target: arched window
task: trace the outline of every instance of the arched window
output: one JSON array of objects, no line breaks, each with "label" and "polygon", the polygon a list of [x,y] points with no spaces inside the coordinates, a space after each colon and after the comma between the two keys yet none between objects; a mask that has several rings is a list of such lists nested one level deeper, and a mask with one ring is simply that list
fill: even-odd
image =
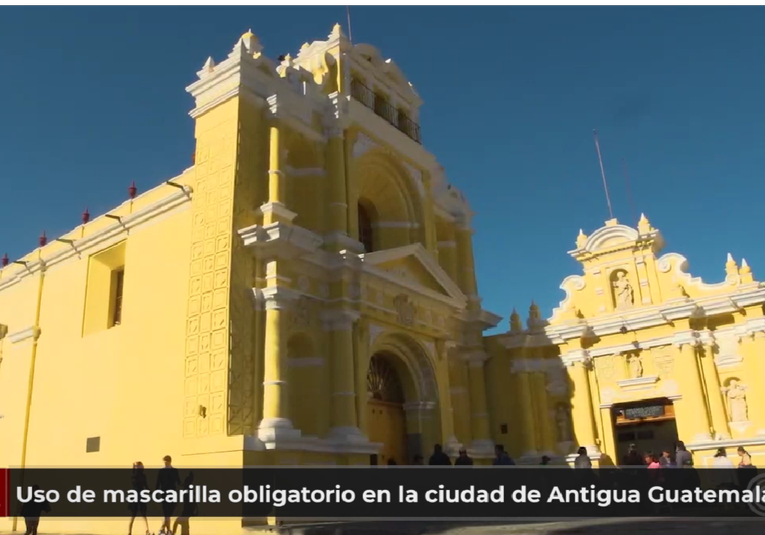
[{"label": "arched window", "polygon": [[372,224],[372,219],[369,213],[362,203],[358,203],[358,218],[359,240],[363,245],[365,249],[365,252],[372,252],[374,249],[374,240]]}]

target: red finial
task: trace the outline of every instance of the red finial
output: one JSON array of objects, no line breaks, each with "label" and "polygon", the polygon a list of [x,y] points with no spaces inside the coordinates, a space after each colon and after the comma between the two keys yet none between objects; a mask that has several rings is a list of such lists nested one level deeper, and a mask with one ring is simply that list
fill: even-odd
[{"label": "red finial", "polygon": [[2,267],[6,267],[9,263],[9,258],[6,252],[0,260]]},{"label": "red finial", "polygon": [[83,224],[87,224],[89,222],[90,218],[90,214],[87,207],[86,208],[85,210],[82,214],[81,219],[82,217],[82,222]]},{"label": "red finial", "polygon": [[135,186],[135,181],[132,181],[131,185],[128,189],[128,191],[130,199],[134,199],[136,195],[137,191],[136,184]]},{"label": "red finial", "polygon": [[47,244],[47,238],[44,230],[42,234],[39,238],[39,244],[41,248]]}]

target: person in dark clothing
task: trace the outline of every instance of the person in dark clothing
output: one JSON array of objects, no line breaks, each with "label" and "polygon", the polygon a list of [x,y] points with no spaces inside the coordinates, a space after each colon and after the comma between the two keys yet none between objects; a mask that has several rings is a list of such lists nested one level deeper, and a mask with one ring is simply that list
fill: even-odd
[{"label": "person in dark clothing", "polygon": [[[144,472],[144,464],[140,461],[133,464],[132,474],[131,478],[132,488],[140,494],[141,491],[149,489],[147,478]],[[128,535],[132,535],[132,530],[134,523],[136,517],[140,514],[144,520],[146,528],[146,535],[149,535],[150,533],[147,517],[147,503],[131,503],[128,508],[131,512],[131,516],[129,526]]]},{"label": "person in dark clothing", "polygon": [[447,465],[451,466],[451,461],[449,457],[442,451],[442,447],[439,443],[434,446],[434,451],[429,460],[429,465]]},{"label": "person in dark clothing", "polygon": [[[177,490],[181,483],[178,470],[171,465],[172,460],[169,455],[163,458],[165,467],[159,471],[157,480],[156,489],[167,492],[169,490]],[[171,531],[171,521],[175,508],[176,503],[163,502],[162,509],[163,507],[164,520],[159,534],[169,534]]]},{"label": "person in dark clothing", "polygon": [[473,465],[473,459],[468,456],[465,448],[461,448],[459,451],[459,455],[455,462],[455,466],[460,466]]},{"label": "person in dark clothing", "polygon": [[502,444],[496,444],[495,447],[495,458],[492,465],[515,465],[515,463],[510,456],[506,453]]},{"label": "person in dark clothing", "polygon": [[551,460],[549,456],[543,455],[541,459],[540,465],[549,465],[550,460]]},{"label": "person in dark clothing", "polygon": [[388,460],[387,465],[389,466],[393,466],[397,465],[397,461],[396,463],[395,459],[392,458]]},{"label": "person in dark clothing", "polygon": [[628,452],[624,457],[623,464],[627,466],[645,466],[643,458],[637,450],[636,444],[630,444]]},{"label": "person in dark clothing", "polygon": [[[173,526],[172,533],[175,535],[178,526],[181,526],[181,535],[190,535],[190,530],[189,521],[190,517],[198,515],[198,504],[190,499],[185,499],[181,513],[181,514],[176,520]],[[194,483],[194,473],[191,471],[184,481],[183,486],[187,488]]]},{"label": "person in dark clothing", "polygon": [[[46,500],[40,503],[33,501],[27,502],[22,506],[21,513],[25,520],[26,528],[25,535],[37,535],[37,531],[39,526],[40,518],[42,512],[50,513],[51,509],[49,504]],[[33,494],[41,488],[37,485],[33,485]]]}]

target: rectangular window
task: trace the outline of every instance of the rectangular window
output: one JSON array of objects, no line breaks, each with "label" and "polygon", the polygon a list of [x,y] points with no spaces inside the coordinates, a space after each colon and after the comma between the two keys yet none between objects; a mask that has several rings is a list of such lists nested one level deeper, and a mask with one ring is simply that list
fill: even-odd
[{"label": "rectangular window", "polygon": [[122,316],[123,289],[124,285],[124,268],[116,270],[114,274],[114,283],[115,289],[112,322],[112,326],[116,326],[121,324]]},{"label": "rectangular window", "polygon": [[124,317],[125,272],[126,260],[126,241],[98,252],[91,256],[89,260],[85,296],[85,305],[82,336],[108,329],[122,324]]}]

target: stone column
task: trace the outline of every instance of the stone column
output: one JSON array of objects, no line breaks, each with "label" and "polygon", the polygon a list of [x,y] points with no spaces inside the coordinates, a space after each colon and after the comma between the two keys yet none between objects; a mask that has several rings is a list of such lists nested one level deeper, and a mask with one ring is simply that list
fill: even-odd
[{"label": "stone column", "polygon": [[295,213],[288,210],[287,205],[287,187],[283,161],[284,151],[281,122],[276,114],[275,105],[272,109],[274,114],[269,127],[269,162],[268,179],[269,195],[268,202],[260,208],[263,215],[263,224],[268,225],[280,222],[290,222],[296,217]]},{"label": "stone column", "polygon": [[262,292],[265,303],[265,340],[263,396],[263,418],[260,423],[258,431],[258,437],[265,442],[272,442],[282,439],[294,439],[300,437],[300,431],[294,429],[289,416],[287,385],[287,368],[286,364],[287,352],[286,320],[285,315],[293,296],[289,290],[275,286],[265,288]]},{"label": "stone column", "polygon": [[519,395],[522,404],[521,411],[522,432],[524,448],[522,455],[524,457],[534,457],[538,455],[538,444],[536,439],[535,428],[534,404],[532,395],[531,380],[529,369],[529,360],[523,359],[518,361],[514,370],[517,375]]},{"label": "stone column", "polygon": [[439,405],[441,413],[441,431],[444,450],[449,456],[457,456],[461,445],[455,436],[454,415],[452,404],[450,386],[450,367],[448,359],[449,345],[454,345],[442,340],[436,340],[436,350],[438,354],[438,359],[442,366],[446,366],[446,370],[441,369],[442,373],[438,373],[438,387]]},{"label": "stone column", "polygon": [[674,403],[679,439],[687,443],[711,441],[711,436],[709,432],[710,426],[706,402],[702,387],[702,383],[696,351],[698,340],[693,330],[675,334],[674,344],[678,348],[678,381],[682,398]]},{"label": "stone column", "polygon": [[347,197],[343,130],[339,128],[328,130],[327,159],[329,187],[328,220],[328,228],[331,233],[348,235],[348,201]]},{"label": "stone column", "polygon": [[703,374],[706,385],[707,396],[709,401],[709,407],[715,439],[730,439],[730,433],[728,429],[728,420],[725,409],[717,370],[714,359],[714,338],[710,332],[704,332],[702,339],[702,352],[700,357],[702,365]]},{"label": "stone column", "polygon": [[552,413],[549,407],[547,388],[547,378],[546,373],[542,370],[537,370],[532,375],[532,381],[535,393],[537,413],[537,424],[539,428],[539,447],[543,454],[551,455],[555,451],[554,442],[554,432],[551,426],[553,419]]},{"label": "stone column", "polygon": [[450,386],[449,392],[451,397],[451,404],[454,417],[454,431],[459,442],[466,444],[471,441],[470,414],[471,409],[466,377],[467,373],[465,362],[459,358],[458,352],[455,348],[451,348],[448,353]]},{"label": "stone column", "polygon": [[488,356],[482,351],[477,351],[468,356],[468,366],[470,386],[471,422],[473,441],[470,448],[481,454],[493,454],[494,443],[491,439],[487,407],[484,368],[484,364]]},{"label": "stone column", "polygon": [[356,384],[354,370],[353,340],[354,334],[354,324],[360,316],[357,312],[349,310],[332,310],[324,315],[326,328],[331,331],[332,345],[331,363],[332,411],[330,436],[345,441],[366,441],[366,437],[361,432],[358,427],[356,400]]},{"label": "stone column", "polygon": [[570,380],[573,385],[572,412],[574,432],[578,447],[586,447],[589,456],[600,456],[600,451],[596,443],[596,432],[594,422],[594,416],[589,384],[588,367],[592,364],[589,357],[584,350],[574,350],[567,355],[564,360]]},{"label": "stone column", "polygon": [[477,287],[474,269],[474,257],[472,245],[472,237],[473,231],[469,226],[458,227],[456,234],[457,252],[458,261],[457,264],[459,272],[457,281],[462,291],[470,298],[477,294]]}]

